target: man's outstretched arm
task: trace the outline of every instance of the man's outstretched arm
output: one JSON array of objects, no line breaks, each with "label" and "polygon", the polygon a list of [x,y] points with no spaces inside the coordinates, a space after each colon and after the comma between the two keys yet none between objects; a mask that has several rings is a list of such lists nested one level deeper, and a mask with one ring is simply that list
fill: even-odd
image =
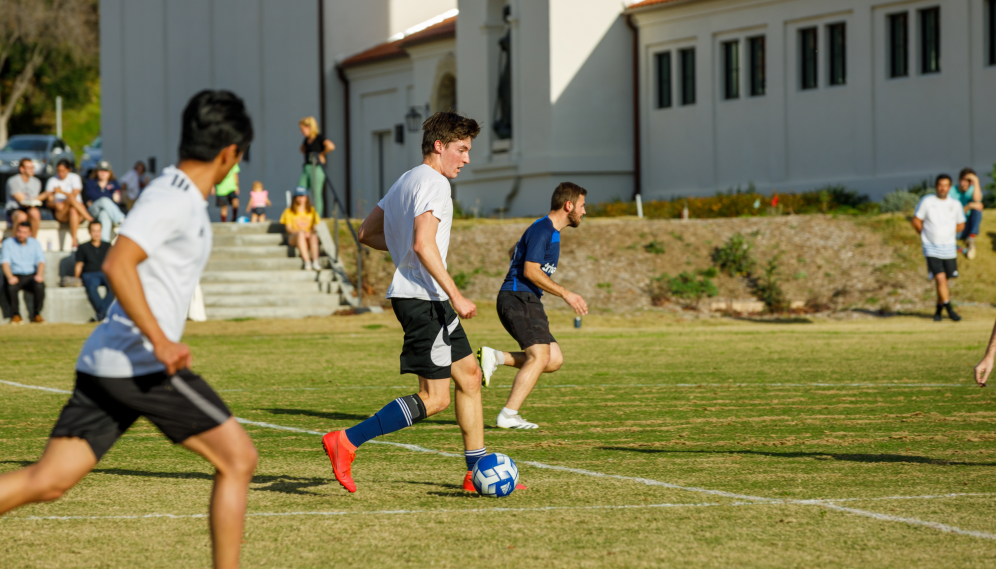
[{"label": "man's outstretched arm", "polygon": [[384,251],[388,251],[384,229],[384,210],[376,205],[364,221],[359,229],[358,238],[362,244],[377,250]]},{"label": "man's outstretched arm", "polygon": [[119,304],[138,329],[146,336],[153,345],[156,358],[166,366],[168,374],[172,375],[180,370],[189,368],[192,363],[192,356],[187,345],[170,341],[163,332],[150,309],[136,267],[148,257],[143,249],[133,241],[124,235],[119,235],[117,240],[108,253],[102,267],[104,273]]},{"label": "man's outstretched arm", "polygon": [[974,368],[977,384],[981,387],[985,387],[988,379],[994,367],[994,360],[996,360],[996,324],[991,335],[985,355],[978,365]]},{"label": "man's outstretched arm", "polygon": [[555,282],[545,273],[542,270],[539,263],[526,261],[524,271],[524,277],[541,289],[554,295],[563,298],[575,311],[579,315],[586,315],[589,311],[586,303],[581,296],[570,291]]},{"label": "man's outstretched arm", "polygon": [[453,307],[460,317],[464,319],[472,318],[477,315],[476,305],[464,297],[447,271],[435,240],[440,220],[434,216],[432,211],[427,211],[414,219],[414,229],[413,250],[422,264],[450,298]]}]

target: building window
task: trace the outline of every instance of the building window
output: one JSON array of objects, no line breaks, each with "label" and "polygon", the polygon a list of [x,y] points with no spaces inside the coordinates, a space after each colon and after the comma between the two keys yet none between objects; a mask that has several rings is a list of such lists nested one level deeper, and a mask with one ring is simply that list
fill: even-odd
[{"label": "building window", "polygon": [[889,15],[888,19],[889,25],[889,68],[890,78],[903,77],[908,76],[908,14],[904,12],[895,14]]},{"label": "building window", "polygon": [[724,87],[724,99],[737,99],[740,95],[740,55],[739,53],[740,41],[729,41],[722,44],[723,65]]},{"label": "building window", "polygon": [[996,65],[996,0],[987,0],[987,10],[986,17],[987,19],[988,65]]},{"label": "building window", "polygon": [[818,87],[818,74],[817,59],[818,49],[816,28],[806,28],[799,31],[800,54],[801,66],[801,89],[814,89]]},{"label": "building window", "polygon": [[750,96],[759,96],[764,95],[766,91],[765,42],[765,36],[749,38],[750,80]]},{"label": "building window", "polygon": [[696,96],[695,52],[694,48],[687,48],[679,51],[681,66],[681,105],[691,105],[695,103]]},{"label": "building window", "polygon": [[940,72],[940,19],[939,8],[923,9],[919,13],[920,18],[921,40],[921,73],[926,74]]},{"label": "building window", "polygon": [[663,52],[655,54],[656,90],[656,108],[670,108],[672,105],[672,87],[671,52]]},{"label": "building window", "polygon": [[829,52],[830,59],[829,64],[830,70],[829,85],[842,85],[846,84],[846,25],[843,23],[833,24],[828,26]]}]

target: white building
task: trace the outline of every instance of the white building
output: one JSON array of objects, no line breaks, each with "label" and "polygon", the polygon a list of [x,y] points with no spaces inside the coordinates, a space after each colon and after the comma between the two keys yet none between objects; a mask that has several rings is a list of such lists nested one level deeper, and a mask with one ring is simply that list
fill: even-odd
[{"label": "white building", "polygon": [[324,133],[339,146],[329,157],[331,180],[341,194],[345,186],[344,89],[336,68],[337,60],[379,43],[437,15],[456,8],[455,0],[122,0],[100,0],[102,138],[104,158],[110,160],[119,176],[136,161],[156,157],[157,170],[176,161],[182,108],[192,95],[205,87],[231,89],[245,100],[254,121],[255,139],[240,177],[244,188],[254,180],[261,180],[271,193],[271,219],[285,207],[284,192],[295,187],[302,163],[298,122],[304,116],[316,116]]},{"label": "white building", "polygon": [[762,190],[799,191],[836,182],[879,196],[897,186],[970,165],[984,174],[996,158],[996,111],[985,99],[996,82],[996,0],[946,0],[878,3],[873,0],[513,0],[101,0],[103,130],[105,154],[119,170],[138,159],[157,155],[160,167],[175,158],[181,108],[190,95],[204,87],[231,88],[248,101],[258,132],[242,180],[262,179],[281,209],[283,191],[294,186],[300,166],[298,118],[315,114],[338,147],[331,157],[332,182],[345,195],[354,216],[364,216],[401,173],[420,162],[420,122],[435,110],[453,108],[484,125],[471,153],[471,163],[455,182],[455,196],[464,208],[484,216],[542,214],[554,186],[567,178],[590,189],[589,201],[629,199],[639,190],[646,198],[705,194],[753,182]]},{"label": "white building", "polygon": [[628,12],[639,29],[640,99],[643,195],[647,197],[701,194],[753,181],[762,189],[801,190],[839,182],[877,197],[895,188],[945,171],[953,175],[964,166],[972,166],[985,177],[996,157],[996,109],[991,102],[996,83],[996,17],[993,0],[876,1],[872,0],[651,0],[632,6]]}]

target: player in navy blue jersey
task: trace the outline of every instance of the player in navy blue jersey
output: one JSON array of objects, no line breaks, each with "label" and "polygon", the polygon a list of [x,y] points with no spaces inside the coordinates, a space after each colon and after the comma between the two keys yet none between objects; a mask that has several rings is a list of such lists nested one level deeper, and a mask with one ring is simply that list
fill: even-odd
[{"label": "player in navy blue jersey", "polygon": [[565,226],[578,227],[585,213],[585,189],[569,181],[557,186],[552,197],[550,213],[532,224],[510,252],[510,267],[497,299],[497,311],[503,326],[519,344],[521,352],[505,352],[487,347],[480,348],[476,354],[482,369],[484,385],[489,385],[491,377],[499,365],[507,365],[518,369],[507,403],[497,417],[497,426],[501,428],[535,429],[539,426],[527,421],[517,413],[542,374],[557,371],[563,363],[563,356],[559,346],[549,331],[549,323],[540,299],[545,291],[562,298],[579,315],[586,315],[589,309],[582,297],[557,284],[551,277],[556,272],[560,253],[560,232]]}]

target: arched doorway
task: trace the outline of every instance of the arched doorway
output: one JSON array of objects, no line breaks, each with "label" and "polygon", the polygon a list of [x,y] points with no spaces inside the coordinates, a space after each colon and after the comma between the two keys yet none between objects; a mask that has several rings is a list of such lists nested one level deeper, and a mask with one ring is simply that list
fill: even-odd
[{"label": "arched doorway", "polygon": [[457,106],[456,95],[456,77],[451,73],[445,73],[440,79],[437,84],[435,98],[435,109],[438,111],[455,111]]}]

